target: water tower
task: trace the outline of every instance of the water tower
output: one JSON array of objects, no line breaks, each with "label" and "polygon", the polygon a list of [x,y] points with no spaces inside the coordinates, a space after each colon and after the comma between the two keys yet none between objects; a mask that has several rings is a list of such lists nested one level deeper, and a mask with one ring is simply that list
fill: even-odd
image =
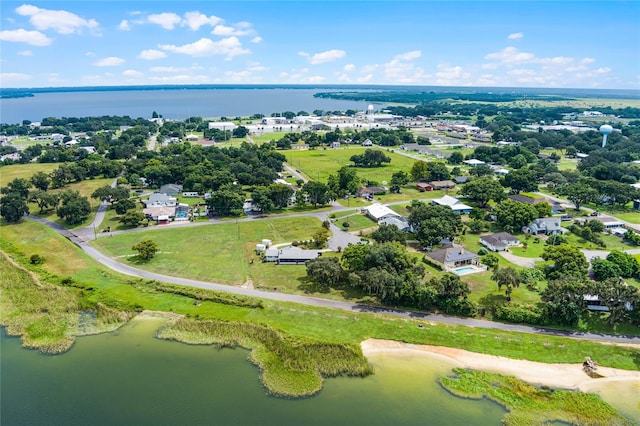
[{"label": "water tower", "polygon": [[367,113],[366,113],[368,121],[373,121],[374,119],[374,106],[370,104],[367,108]]},{"label": "water tower", "polygon": [[606,145],[607,139],[607,136],[613,132],[613,130],[612,126],[608,125],[601,125],[599,129],[600,133],[604,134],[603,135],[602,146],[603,149]]}]

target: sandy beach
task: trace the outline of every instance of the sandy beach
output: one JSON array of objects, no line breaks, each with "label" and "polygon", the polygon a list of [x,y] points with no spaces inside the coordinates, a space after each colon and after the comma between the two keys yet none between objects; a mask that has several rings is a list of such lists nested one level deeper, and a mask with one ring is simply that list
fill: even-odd
[{"label": "sandy beach", "polygon": [[570,364],[550,364],[476,353],[460,349],[438,346],[409,344],[401,342],[375,339],[368,339],[361,343],[362,351],[365,356],[380,352],[394,351],[405,351],[409,353],[423,353],[445,359],[450,362],[461,367],[513,376],[532,384],[558,388],[584,390],[592,384],[610,381],[636,381],[640,384],[640,371],[632,371],[598,366],[597,372],[602,378],[591,378],[582,370],[582,363]]}]

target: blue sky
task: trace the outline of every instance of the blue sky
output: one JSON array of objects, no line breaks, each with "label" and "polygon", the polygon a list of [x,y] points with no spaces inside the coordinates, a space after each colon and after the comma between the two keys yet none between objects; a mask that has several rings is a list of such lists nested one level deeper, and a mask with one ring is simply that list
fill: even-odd
[{"label": "blue sky", "polygon": [[0,1],[0,87],[13,87],[162,84],[354,84],[465,86],[598,88],[640,89],[640,2],[593,1],[569,2],[480,1],[470,2],[446,1],[254,1],[141,1],[20,1]]}]

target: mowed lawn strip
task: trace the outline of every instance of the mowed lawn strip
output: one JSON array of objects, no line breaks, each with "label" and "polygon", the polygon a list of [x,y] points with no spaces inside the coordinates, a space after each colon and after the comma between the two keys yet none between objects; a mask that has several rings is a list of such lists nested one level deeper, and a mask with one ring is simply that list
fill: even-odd
[{"label": "mowed lawn strip", "polygon": [[49,173],[61,165],[58,163],[31,163],[27,164],[19,164],[4,166],[0,167],[0,186],[6,186],[11,181],[17,178],[29,179],[33,175],[39,171],[41,171],[48,174]]},{"label": "mowed lawn strip", "polygon": [[[313,234],[322,225],[318,218],[299,217],[295,218],[261,220],[197,227],[182,227],[176,226],[100,238],[92,243],[98,248],[111,256],[142,269],[166,274],[227,284],[242,284],[250,274],[250,263],[252,256],[255,261],[260,261],[256,255],[245,250],[245,242],[253,248],[264,239],[270,239],[274,244],[311,239]],[[155,240],[159,250],[153,259],[147,262],[139,262],[131,247],[138,242],[147,239]]]},{"label": "mowed lawn strip", "polygon": [[376,147],[372,148],[367,148],[360,146],[351,146],[347,145],[337,149],[295,150],[283,151],[287,162],[290,166],[300,170],[312,179],[317,181],[326,182],[329,174],[336,174],[338,169],[346,165],[354,165],[349,159],[354,155],[362,154],[367,149],[371,149],[383,151],[391,159],[391,163],[383,163],[381,167],[364,168],[360,167],[356,168],[359,177],[375,182],[381,185],[383,181],[390,182],[392,174],[398,171],[404,171],[408,173],[411,167],[416,160],[394,153],[390,152],[383,148]]}]

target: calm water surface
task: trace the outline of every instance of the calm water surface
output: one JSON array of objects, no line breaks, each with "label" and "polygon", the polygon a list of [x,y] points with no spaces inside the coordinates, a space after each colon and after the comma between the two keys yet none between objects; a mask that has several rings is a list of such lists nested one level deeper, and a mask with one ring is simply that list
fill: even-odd
[{"label": "calm water surface", "polygon": [[39,121],[47,117],[79,117],[113,115],[149,118],[154,110],[165,118],[184,119],[194,116],[207,117],[221,117],[249,116],[258,113],[269,115],[275,112],[292,111],[296,113],[303,110],[310,113],[317,109],[327,111],[344,111],[348,109],[366,110],[367,103],[361,102],[314,98],[312,94],[328,90],[312,89],[223,89],[112,91],[48,93],[39,93],[32,97],[5,99],[0,99],[0,123],[16,124],[24,120]]},{"label": "calm water surface", "polygon": [[471,425],[498,425],[505,412],[498,405],[486,400],[470,401],[451,396],[436,383],[437,377],[449,373],[452,366],[443,361],[419,355],[380,354],[370,358],[376,368],[376,375],[363,379],[340,378],[327,380],[321,393],[313,398],[298,400],[287,400],[267,396],[259,381],[257,369],[246,360],[247,352],[243,350],[220,350],[206,346],[192,346],[153,338],[153,333],[163,322],[153,319],[138,319],[115,333],[79,338],[70,352],[57,356],[46,356],[21,348],[19,339],[1,335],[1,424],[5,426],[18,425],[270,425]]}]

